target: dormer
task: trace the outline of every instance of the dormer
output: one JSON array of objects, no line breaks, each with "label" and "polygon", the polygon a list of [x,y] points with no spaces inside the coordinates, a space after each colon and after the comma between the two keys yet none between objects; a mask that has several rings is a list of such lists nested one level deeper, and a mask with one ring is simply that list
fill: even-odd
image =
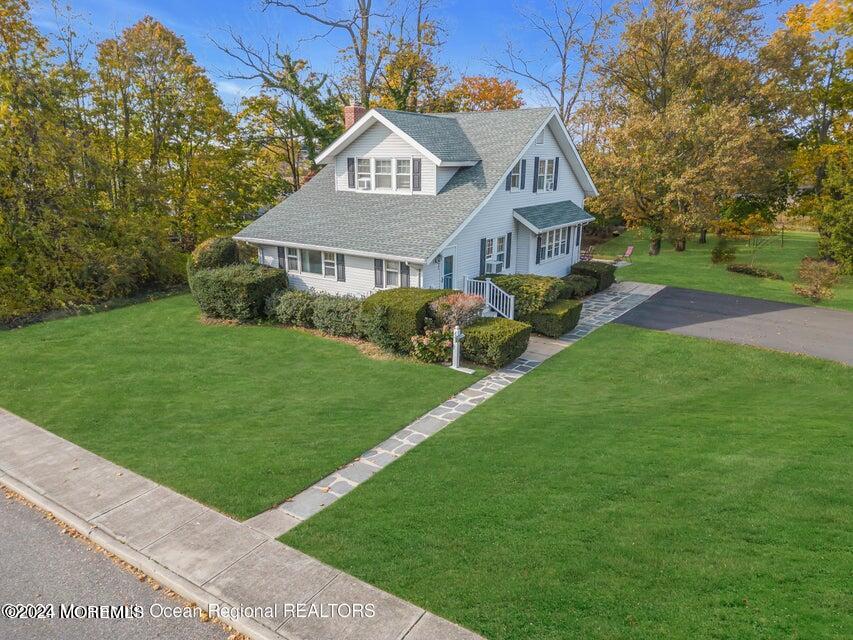
[{"label": "dormer", "polygon": [[345,122],[350,125],[344,134],[317,157],[318,164],[334,163],[336,190],[378,194],[417,195],[436,195],[459,168],[475,165],[481,160],[456,120],[450,116],[421,114],[372,108],[359,118],[357,107],[346,107]]}]

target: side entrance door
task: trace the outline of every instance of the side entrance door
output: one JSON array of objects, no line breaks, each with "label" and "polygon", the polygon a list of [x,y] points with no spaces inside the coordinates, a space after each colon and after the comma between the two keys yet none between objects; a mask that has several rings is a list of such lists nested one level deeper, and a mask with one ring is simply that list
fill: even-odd
[{"label": "side entrance door", "polygon": [[454,267],[455,248],[449,248],[442,257],[442,288],[449,289],[453,289],[454,285],[455,265]]}]

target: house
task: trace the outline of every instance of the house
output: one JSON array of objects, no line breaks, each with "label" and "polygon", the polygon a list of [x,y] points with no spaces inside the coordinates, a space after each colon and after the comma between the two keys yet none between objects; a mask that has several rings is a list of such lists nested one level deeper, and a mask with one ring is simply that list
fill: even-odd
[{"label": "house", "polygon": [[409,287],[471,289],[471,280],[482,274],[525,273],[564,276],[579,258],[582,229],[593,218],[583,210],[584,198],[598,193],[564,125],[554,108],[541,108],[486,112],[423,114],[349,106],[345,108],[346,131],[316,159],[324,168],[299,190],[234,236],[256,246],[261,263],[288,270],[290,284],[297,288],[363,296],[384,288]]}]

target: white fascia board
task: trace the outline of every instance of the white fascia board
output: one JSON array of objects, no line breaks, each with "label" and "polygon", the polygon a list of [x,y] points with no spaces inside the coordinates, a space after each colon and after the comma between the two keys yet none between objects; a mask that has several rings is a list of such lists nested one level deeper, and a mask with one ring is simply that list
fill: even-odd
[{"label": "white fascia board", "polygon": [[590,222],[589,220],[562,224],[553,225],[545,228],[538,228],[520,214],[514,211],[513,214],[514,218],[520,222],[531,231],[537,235],[552,230],[564,227],[582,226]]},{"label": "white fascia board", "polygon": [[571,154],[565,154],[570,158],[574,158],[577,167],[572,167],[580,169],[581,176],[585,179],[586,183],[584,190],[587,196],[592,197],[598,196],[599,193],[573,141],[569,132],[556,110],[554,110],[553,118],[558,122],[558,126],[563,135],[564,139],[568,143]]},{"label": "white fascia board", "polygon": [[233,236],[235,240],[246,242],[252,244],[258,244],[268,246],[280,246],[293,247],[302,249],[315,250],[353,255],[363,257],[386,259],[416,264],[425,264],[423,259],[383,253],[371,252],[320,245],[301,243],[288,241],[288,242],[257,238]]},{"label": "white fascia board", "polygon": [[442,166],[441,160],[405,132],[372,108],[315,159],[317,164],[325,164],[327,160],[349,144],[353,139],[359,135],[368,127],[375,122],[381,123],[411,146],[416,149],[435,165]]}]

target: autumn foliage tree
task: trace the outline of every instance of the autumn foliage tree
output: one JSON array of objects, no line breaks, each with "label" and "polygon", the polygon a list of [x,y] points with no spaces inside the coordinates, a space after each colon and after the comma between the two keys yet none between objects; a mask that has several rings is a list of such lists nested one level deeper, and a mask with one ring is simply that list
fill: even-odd
[{"label": "autumn foliage tree", "polygon": [[490,76],[463,76],[457,84],[448,92],[446,97],[449,109],[455,111],[475,111],[508,110],[520,108],[525,104],[521,97],[522,91],[514,81]]}]

